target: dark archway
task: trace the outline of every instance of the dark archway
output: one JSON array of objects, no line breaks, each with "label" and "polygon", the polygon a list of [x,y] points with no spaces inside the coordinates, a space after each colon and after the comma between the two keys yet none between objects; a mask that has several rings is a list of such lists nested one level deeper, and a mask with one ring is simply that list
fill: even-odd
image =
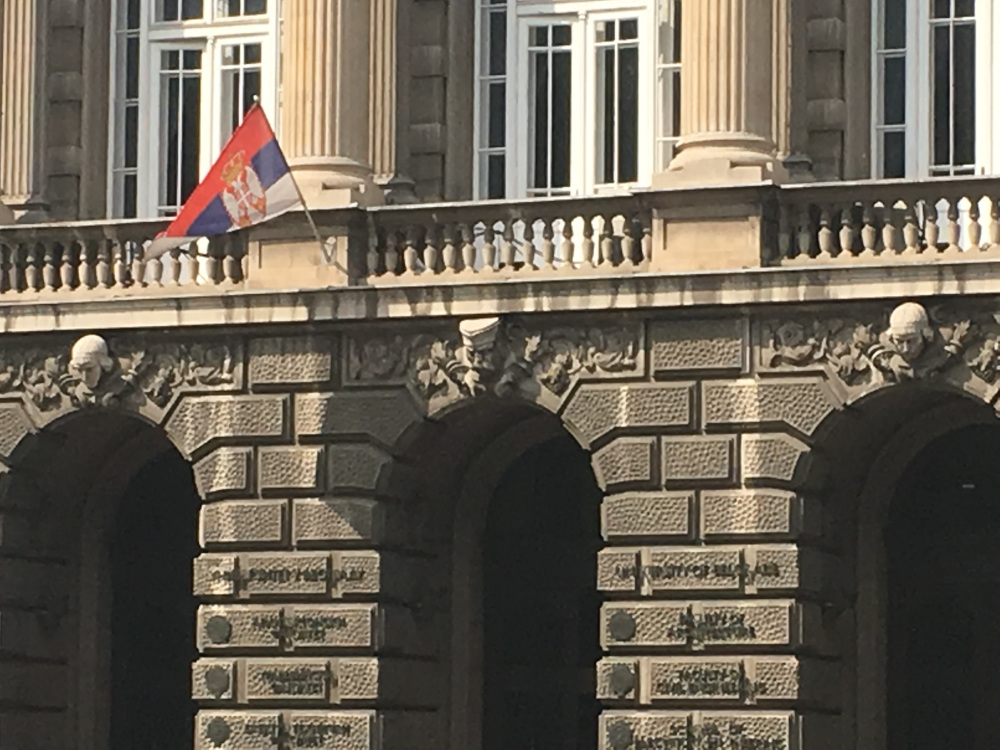
[{"label": "dark archway", "polygon": [[129,750],[140,747],[150,750],[172,750],[189,746],[194,735],[194,705],[191,699],[191,664],[198,654],[195,639],[196,602],[191,591],[192,560],[198,553],[197,528],[200,499],[196,491],[189,464],[175,451],[169,451],[150,461],[136,474],[123,494],[110,536],[110,553],[112,613],[111,622],[111,750]]},{"label": "dark archway", "polygon": [[512,747],[581,750],[596,747],[599,706],[595,697],[595,664],[601,655],[598,619],[601,600],[595,586],[597,552],[600,546],[600,492],[590,466],[589,455],[566,434],[536,446],[510,465],[493,494],[483,537],[483,750],[505,750]]},{"label": "dark archway", "polygon": [[994,717],[1000,709],[1000,694],[995,687],[1000,658],[996,623],[1000,622],[1000,593],[996,588],[1000,567],[1000,424],[963,427],[933,441],[917,455],[897,486],[885,531],[888,590],[888,750],[984,750],[995,747]]}]

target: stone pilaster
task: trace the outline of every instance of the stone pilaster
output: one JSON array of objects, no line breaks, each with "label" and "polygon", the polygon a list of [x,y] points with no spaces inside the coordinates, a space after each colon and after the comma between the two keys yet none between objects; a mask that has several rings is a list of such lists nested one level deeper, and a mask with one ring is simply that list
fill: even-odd
[{"label": "stone pilaster", "polygon": [[0,192],[3,204],[0,208],[0,222],[11,221],[13,211],[20,212],[44,207],[42,192],[44,173],[45,132],[44,127],[45,40],[47,36],[45,3],[40,0],[6,0],[0,7],[0,112]]},{"label": "stone pilaster", "polygon": [[372,16],[372,0],[298,0],[287,5],[284,12],[282,42],[283,51],[281,133],[283,149],[307,204],[313,208],[333,207],[354,202],[369,204],[381,202],[381,192],[376,189],[372,177],[369,140],[370,94],[370,32]]},{"label": "stone pilaster", "polygon": [[374,173],[375,182],[382,188],[387,203],[395,204],[416,202],[413,180],[408,176],[409,146],[405,128],[399,124],[409,122],[409,88],[406,77],[409,73],[408,46],[400,39],[399,29],[408,27],[409,0],[372,0],[370,114],[371,141],[370,146],[370,160]]},{"label": "stone pilaster", "polygon": [[777,155],[787,170],[791,180],[803,180],[811,177],[812,164],[807,152],[808,142],[806,73],[808,61],[807,28],[805,3],[800,0],[773,0],[773,115],[772,128]]},{"label": "stone pilaster", "polygon": [[665,174],[654,176],[654,186],[666,186],[680,184],[721,184],[759,181],[783,176],[784,170],[776,156],[772,133],[772,3],[755,0],[701,0],[684,9],[682,38],[681,135],[676,156]]}]

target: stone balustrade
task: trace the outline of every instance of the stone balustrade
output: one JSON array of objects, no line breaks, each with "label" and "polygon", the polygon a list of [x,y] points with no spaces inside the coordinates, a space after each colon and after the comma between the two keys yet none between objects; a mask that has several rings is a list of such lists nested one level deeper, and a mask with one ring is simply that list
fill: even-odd
[{"label": "stone balustrade", "polygon": [[[145,255],[150,240],[165,226],[166,220],[120,220],[0,226],[0,301],[22,301],[53,294],[87,296],[210,294],[246,290],[437,284],[637,274],[682,275],[693,271],[776,266],[952,262],[1000,257],[1000,180],[988,178],[962,178],[915,182],[898,181],[676,189],[610,196],[335,209],[314,212],[322,241],[317,241],[301,212],[293,212],[264,226],[196,242],[152,260]],[[732,253],[734,236],[744,245],[740,255]]]}]

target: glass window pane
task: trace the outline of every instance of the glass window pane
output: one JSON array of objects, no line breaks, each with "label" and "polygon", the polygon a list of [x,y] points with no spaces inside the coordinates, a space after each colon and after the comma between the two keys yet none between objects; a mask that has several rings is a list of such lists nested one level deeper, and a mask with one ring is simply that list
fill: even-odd
[{"label": "glass window pane", "polygon": [[176,196],[178,180],[179,146],[178,136],[180,127],[179,118],[180,114],[179,80],[176,76],[172,76],[167,80],[166,95],[166,125],[164,129],[165,145],[165,164],[164,177],[165,195],[162,201],[165,205],[176,205]]},{"label": "glass window pane", "polygon": [[243,91],[243,100],[242,115],[246,113],[254,103],[255,98],[260,98],[261,82],[261,72],[257,69],[251,69],[244,72]]},{"label": "glass window pane", "polygon": [[889,132],[883,134],[883,178],[901,178],[905,176],[905,132]]},{"label": "glass window pane", "polygon": [[682,12],[682,4],[681,0],[675,0],[674,5],[674,15],[673,26],[674,34],[673,51],[674,57],[673,62],[681,62],[681,44],[682,22],[681,14]]},{"label": "glass window pane", "polygon": [[620,50],[618,88],[619,86],[618,117],[619,143],[618,141],[618,182],[634,182],[637,178],[638,112],[638,50],[635,46]]},{"label": "glass window pane", "polygon": [[491,154],[488,156],[487,195],[487,199],[499,199],[505,197],[505,158],[503,154]]},{"label": "glass window pane", "polygon": [[975,25],[966,23],[954,27],[954,77],[952,123],[954,135],[952,163],[956,165],[975,163]]},{"label": "glass window pane", "polygon": [[638,24],[637,19],[626,19],[621,21],[620,22],[620,39],[626,40],[638,38]]},{"label": "glass window pane", "polygon": [[493,83],[489,85],[488,122],[487,144],[489,148],[501,147],[505,145],[506,105],[506,87],[504,83]]},{"label": "glass window pane", "polygon": [[137,215],[137,177],[133,174],[128,174],[124,176],[122,201],[123,205],[123,214],[124,218],[135,218]]},{"label": "glass window pane", "polygon": [[934,26],[933,31],[933,64],[932,68],[933,84],[932,136],[933,146],[933,164],[951,164],[950,145],[950,114],[951,93],[950,70],[950,28],[946,26]]},{"label": "glass window pane", "polygon": [[138,105],[130,105],[125,108],[124,116],[124,159],[123,166],[129,168],[137,167],[138,136]]},{"label": "glass window pane", "polygon": [[548,45],[548,26],[537,26],[531,28],[530,37],[530,46],[539,46],[539,47]]},{"label": "glass window pane", "polygon": [[672,131],[671,135],[680,135],[681,119],[681,80],[680,71],[673,71],[673,94],[672,117]]},{"label": "glass window pane", "polygon": [[907,0],[884,0],[884,29],[883,44],[885,49],[901,49],[906,47],[906,18]]},{"label": "glass window pane", "polygon": [[552,42],[553,46],[568,46],[571,42],[571,26],[567,25],[556,25],[552,27]]},{"label": "glass window pane", "polygon": [[138,29],[140,21],[140,13],[139,0],[127,0],[126,13],[126,29]]},{"label": "glass window pane", "polygon": [[933,0],[933,18],[951,18],[951,0]]},{"label": "glass window pane", "polygon": [[202,0],[182,0],[182,19],[186,20],[189,19],[201,18],[203,14],[203,4]]},{"label": "glass window pane", "polygon": [[615,21],[599,21],[596,25],[596,41],[601,42],[614,41],[615,37]]},{"label": "glass window pane", "polygon": [[241,15],[242,8],[241,7],[241,0],[227,0],[226,7],[226,15],[231,16],[237,16]]},{"label": "glass window pane", "polygon": [[181,178],[181,204],[198,184],[199,172],[200,111],[201,94],[200,79],[196,77],[184,77],[183,82],[183,104]]},{"label": "glass window pane", "polygon": [[179,67],[179,52],[176,50],[169,50],[161,53],[161,70],[177,70]]},{"label": "glass window pane", "polygon": [[532,183],[533,187],[540,188],[548,186],[548,111],[549,107],[548,70],[548,55],[544,53],[535,53],[534,58],[534,135],[533,139],[534,147],[534,167]]},{"label": "glass window pane", "polygon": [[905,123],[906,83],[905,57],[887,57],[884,61],[883,104],[883,124],[900,124]]},{"label": "glass window pane", "polygon": [[598,159],[599,163],[598,174],[598,181],[605,183],[615,182],[615,74],[616,60],[614,47],[598,51],[598,125],[600,134]]},{"label": "glass window pane", "polygon": [[246,63],[251,64],[259,64],[262,59],[262,45],[258,43],[249,44],[243,45],[243,58]]},{"label": "glass window pane", "polygon": [[162,11],[160,19],[164,21],[174,21],[178,19],[179,15],[179,11],[178,0],[162,0]]},{"label": "glass window pane", "polygon": [[570,131],[571,109],[571,56],[569,52],[560,52],[552,54],[552,170],[551,187],[565,187],[569,185],[570,175]]},{"label": "glass window pane", "polygon": [[504,75],[506,66],[506,28],[507,22],[506,11],[489,13],[489,52],[488,75]]},{"label": "glass window pane", "polygon": [[201,55],[201,50],[185,50],[183,53],[183,68],[186,70],[196,70],[200,69]]},{"label": "glass window pane", "polygon": [[267,5],[266,0],[245,0],[244,5],[244,15],[257,15],[267,13]]},{"label": "glass window pane", "polygon": [[955,0],[955,18],[972,17],[975,15],[975,0]]},{"label": "glass window pane", "polygon": [[135,37],[129,36],[126,41],[125,82],[125,98],[132,99],[139,97],[139,39]]}]

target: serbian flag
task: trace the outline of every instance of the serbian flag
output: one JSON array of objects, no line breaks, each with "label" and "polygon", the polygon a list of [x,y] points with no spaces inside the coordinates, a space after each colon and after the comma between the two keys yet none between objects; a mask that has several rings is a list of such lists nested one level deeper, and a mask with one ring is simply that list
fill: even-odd
[{"label": "serbian flag", "polygon": [[194,189],[171,224],[152,241],[144,256],[149,260],[201,237],[221,234],[260,223],[302,203],[301,196],[262,107],[254,103],[228,141],[217,160],[201,183]]}]

